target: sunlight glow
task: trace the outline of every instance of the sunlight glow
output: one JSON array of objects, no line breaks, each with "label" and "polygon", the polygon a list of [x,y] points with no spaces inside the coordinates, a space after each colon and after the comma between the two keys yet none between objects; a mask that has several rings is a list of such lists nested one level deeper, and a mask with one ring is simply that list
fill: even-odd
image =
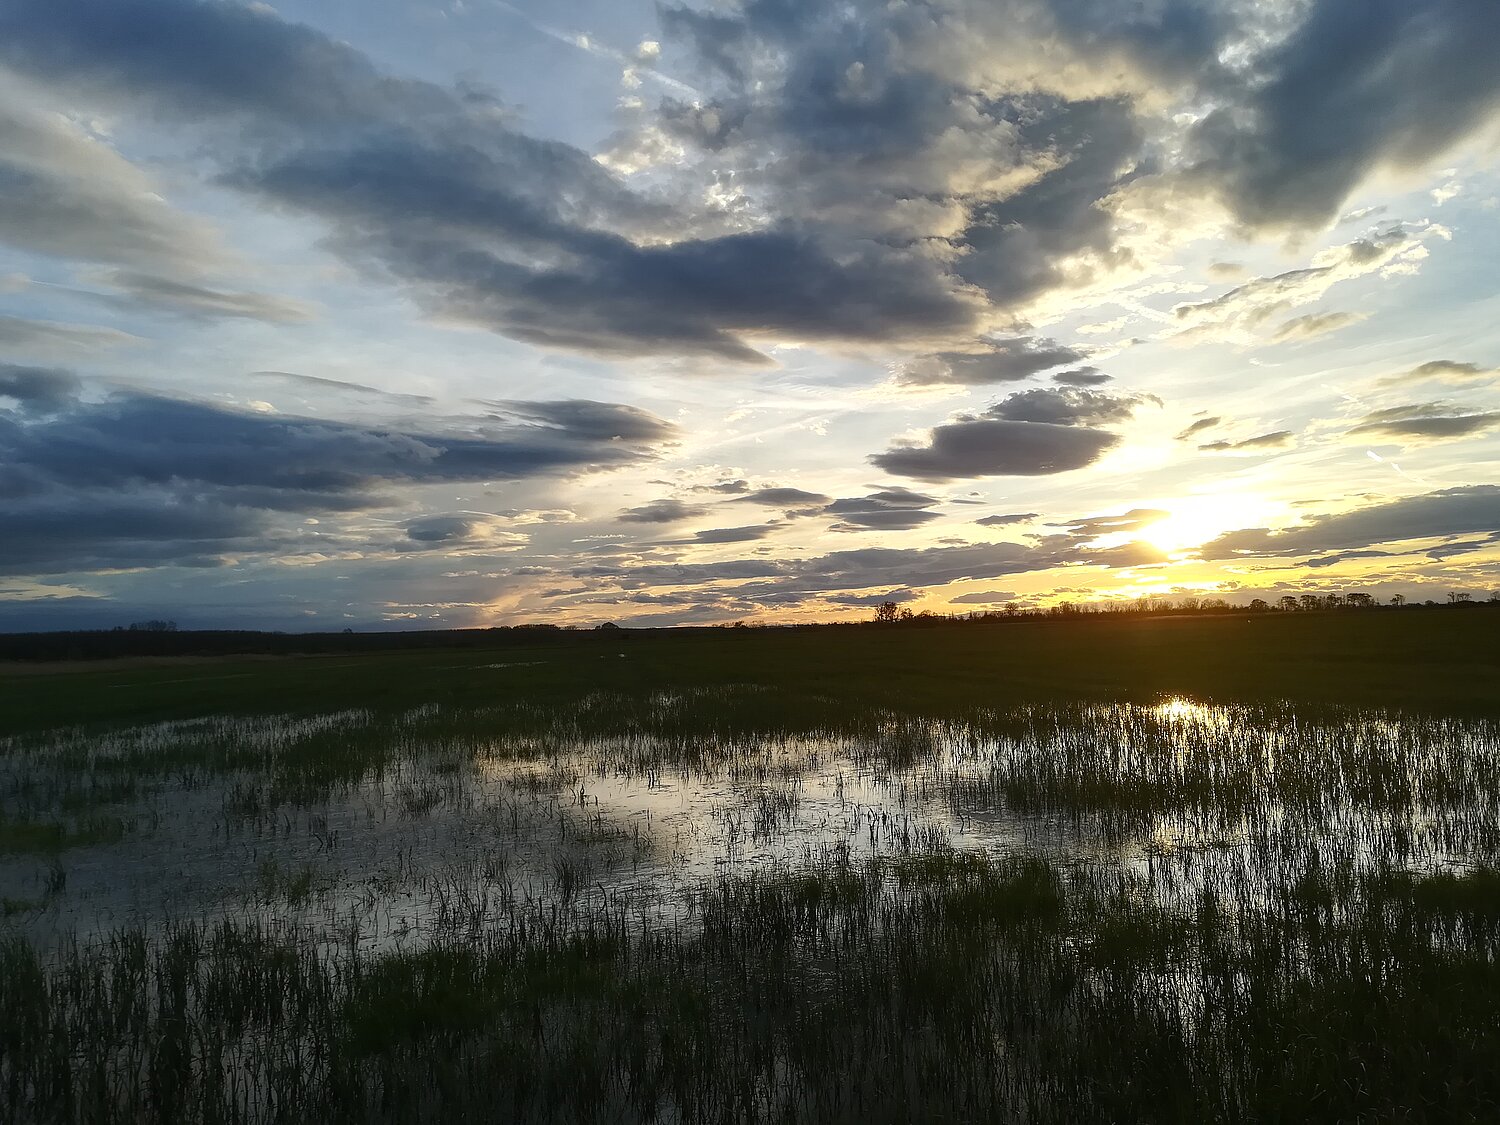
[{"label": "sunlight glow", "polygon": [[1138,532],[1137,537],[1169,554],[1202,545],[1225,531],[1254,526],[1264,521],[1273,505],[1258,496],[1239,494],[1200,496],[1165,502],[1160,506],[1171,514]]},{"label": "sunlight glow", "polygon": [[1187,698],[1178,696],[1174,696],[1155,706],[1152,710],[1159,717],[1165,719],[1185,719],[1204,716],[1209,713],[1210,707]]}]

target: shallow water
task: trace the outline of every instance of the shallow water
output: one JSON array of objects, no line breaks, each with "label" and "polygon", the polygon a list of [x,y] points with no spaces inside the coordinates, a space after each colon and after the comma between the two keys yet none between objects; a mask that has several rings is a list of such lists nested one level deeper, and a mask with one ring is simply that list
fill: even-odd
[{"label": "shallow water", "polygon": [[878,714],[803,730],[778,723],[774,696],[750,701],[767,717],[762,731],[722,717],[746,699],[707,694],[658,697],[643,710],[596,699],[580,714],[423,709],[392,717],[356,710],[312,717],[218,718],[93,733],[62,731],[0,743],[0,925],[49,948],[125,926],[242,916],[319,927],[333,940],[386,949],[485,926],[494,911],[518,903],[567,903],[593,895],[626,901],[643,917],[679,917],[692,892],[720,875],[872,855],[959,850],[1038,854],[1059,862],[1141,874],[1162,900],[1188,902],[1211,886],[1244,903],[1311,866],[1347,863],[1423,869],[1493,863],[1500,854],[1500,728],[1494,723],[1291,706],[1225,707],[1172,698],[1152,707],[1122,704],[1035,706],[941,720]]}]

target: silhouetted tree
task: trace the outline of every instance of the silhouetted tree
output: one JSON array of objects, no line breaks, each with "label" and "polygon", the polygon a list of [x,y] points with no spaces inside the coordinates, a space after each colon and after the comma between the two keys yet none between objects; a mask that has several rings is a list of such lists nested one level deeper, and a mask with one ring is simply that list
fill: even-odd
[{"label": "silhouetted tree", "polygon": [[1296,611],[1298,608],[1298,602],[1296,597],[1289,595],[1281,597],[1278,602],[1279,609],[1283,611]]},{"label": "silhouetted tree", "polygon": [[875,621],[882,623],[892,623],[899,619],[900,607],[894,601],[887,601],[880,604],[875,610]]},{"label": "silhouetted tree", "polygon": [[1390,601],[1390,605],[1397,608],[1403,607],[1406,603],[1407,599],[1404,595],[1398,593],[1391,596]]}]

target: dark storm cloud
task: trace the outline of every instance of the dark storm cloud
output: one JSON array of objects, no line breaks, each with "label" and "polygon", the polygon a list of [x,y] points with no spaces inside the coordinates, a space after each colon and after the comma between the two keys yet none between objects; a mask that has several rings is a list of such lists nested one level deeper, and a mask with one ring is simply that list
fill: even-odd
[{"label": "dark storm cloud", "polygon": [[[146,557],[169,560],[181,541],[209,551],[266,526],[267,512],[299,515],[346,512],[390,503],[392,490],[407,486],[551,476],[643,462],[674,432],[670,424],[628,407],[592,402],[516,403],[508,419],[490,418],[451,432],[356,425],[324,419],[257,413],[123,390],[97,402],[77,398],[81,384],[66,373],[24,368],[2,368],[4,395],[21,401],[22,413],[0,411],[0,517],[10,538],[31,536],[25,556],[38,566],[72,569],[87,561],[113,557],[114,543],[129,544],[118,565],[131,565]],[[162,519],[137,520],[145,495],[156,496]],[[65,536],[58,521],[77,511],[89,511],[87,519]],[[49,550],[48,544],[96,543],[68,554]],[[178,534],[169,524],[179,514],[198,530]],[[13,544],[8,557],[16,561],[24,549]],[[269,540],[253,549],[271,549]]]},{"label": "dark storm cloud", "polygon": [[1235,442],[1222,440],[1198,445],[1198,450],[1213,452],[1250,452],[1286,448],[1293,444],[1294,437],[1292,431],[1283,430],[1272,432]]},{"label": "dark storm cloud", "polygon": [[477,530],[486,525],[486,519],[471,515],[433,515],[410,520],[404,525],[407,538],[415,542],[429,544],[462,542],[471,539]]},{"label": "dark storm cloud", "polygon": [[827,245],[818,231],[783,225],[711,237],[637,243],[629,232],[658,236],[680,221],[668,209],[635,196],[585,151],[521,135],[507,126],[493,104],[468,92],[385,76],[357,51],[257,8],[184,0],[122,0],[103,11],[83,0],[16,0],[0,18],[0,60],[97,100],[124,98],[149,110],[199,123],[214,116],[235,120],[244,151],[219,151],[224,182],[328,221],[344,254],[412,284],[429,309],[532,342],[622,355],[674,350],[750,362],[763,358],[741,335],[773,334],[807,340],[885,342],[972,331],[980,304],[928,257],[900,246],[868,240]]},{"label": "dark storm cloud", "polygon": [[74,495],[13,501],[0,492],[0,518],[6,533],[0,536],[0,574],[39,574],[150,566],[217,566],[222,555],[243,550],[274,550],[279,542],[272,520],[263,512],[214,502],[164,494],[110,495]]},{"label": "dark storm cloud", "polygon": [[6,424],[0,428],[0,446],[11,463],[32,469],[58,484],[73,487],[113,487],[180,482],[287,495],[295,505],[297,495],[345,497],[353,507],[367,503],[386,485],[515,478],[638,461],[649,454],[641,445],[616,444],[591,432],[519,422],[495,427],[486,437],[362,427],[328,420],[246,412],[150,395],[125,393],[29,424]]},{"label": "dark storm cloud", "polygon": [[622,510],[617,517],[620,522],[654,524],[672,523],[703,515],[708,510],[701,506],[689,505],[680,500],[672,498],[662,498],[643,505]]},{"label": "dark storm cloud", "polygon": [[1051,153],[1059,165],[1013,196],[977,207],[964,239],[970,253],[960,263],[960,275],[984,289],[1000,305],[1018,304],[1064,284],[1061,260],[1088,250],[1107,257],[1114,249],[1113,221],[1101,202],[1139,172],[1144,137],[1131,103],[1122,98],[1067,103],[1060,101],[1029,108],[1018,127],[1021,143],[1030,150]]},{"label": "dark storm cloud", "polygon": [[16,400],[25,411],[59,411],[74,402],[82,387],[82,381],[73,373],[61,370],[0,363],[0,397]]},{"label": "dark storm cloud", "polygon": [[1042,423],[999,421],[981,418],[935,426],[926,446],[895,447],[881,454],[872,455],[869,460],[884,471],[925,481],[942,482],[961,478],[1004,475],[1046,475],[1079,469],[1091,464],[1120,441],[1116,434],[1098,430]]},{"label": "dark storm cloud", "polygon": [[1091,427],[1125,421],[1149,396],[1119,396],[1077,388],[1039,388],[1008,396],[979,415],[960,415],[953,421],[933,428],[925,445],[899,445],[869,458],[872,463],[885,471],[921,480],[938,482],[969,477],[1004,475],[1047,475],[1087,467],[1121,441],[1116,433]]},{"label": "dark storm cloud", "polygon": [[[899,4],[745,3],[728,16],[674,10],[664,17],[664,30],[690,44],[719,93],[706,105],[664,115],[657,125],[687,147],[758,168],[785,213],[820,216],[823,222],[910,239],[949,239],[964,250],[954,269],[1001,307],[1022,303],[1064,282],[1060,261],[1085,252],[1108,258],[1114,253],[1112,222],[1101,203],[1141,168],[1144,137],[1128,97],[1065,97],[1047,88],[1069,69],[1086,85],[1118,86],[1124,74],[1170,83],[1217,70],[1218,46],[1228,23],[1213,5],[1170,2],[1152,5],[1022,0],[1008,3]],[[974,163],[981,161],[995,181],[1012,180],[1003,189],[974,181]]]},{"label": "dark storm cloud", "polygon": [[1500,68],[1494,65],[1494,44],[1500,40],[1500,5],[1481,0],[1316,0],[1291,35],[1253,63],[1245,94],[1209,114],[1194,129],[1200,172],[1216,185],[1237,215],[1251,226],[1320,225],[1336,217],[1343,202],[1368,174],[1383,166],[1413,167],[1433,158],[1491,119],[1500,105]]},{"label": "dark storm cloud", "polygon": [[863,531],[870,530],[893,531],[914,529],[940,517],[940,513],[928,510],[941,502],[936,498],[903,488],[896,487],[873,492],[862,497],[838,499],[823,508],[821,513],[837,517],[838,521],[829,528],[836,531]]},{"label": "dark storm cloud", "polygon": [[1500,531],[1500,485],[1478,485],[1438,491],[1370,506],[1339,514],[1315,515],[1303,524],[1276,532],[1263,528],[1228,532],[1204,545],[1199,552],[1204,559],[1218,560],[1249,556],[1286,556],[1354,550],[1417,539]]},{"label": "dark storm cloud", "polygon": [[[534,343],[611,355],[682,353],[759,363],[772,340],[939,350],[900,380],[981,384],[1011,379],[1041,356],[961,351],[1041,295],[1132,263],[1116,236],[1111,202],[1134,180],[1166,172],[1144,115],[1160,93],[1221,106],[1195,128],[1196,177],[1221,191],[1247,222],[1315,221],[1376,164],[1423,160],[1470,130],[1492,110],[1499,82],[1487,54],[1500,14],[1476,0],[1376,0],[1319,0],[1286,39],[1253,55],[1258,29],[1236,28],[1237,7],[1187,0],[1121,4],[1104,0],[958,0],[940,5],[753,0],[713,13],[666,8],[660,18],[706,81],[701,99],[647,110],[601,159],[573,146],[531,137],[483,90],[389,76],[357,50],[255,5],[179,0],[9,0],[0,11],[0,61],[79,103],[193,126],[222,183],[329,226],[329,245],[371,276],[400,282],[428,312]],[[81,156],[60,170],[35,155],[42,122],[25,120],[10,130],[31,146],[0,145],[0,233],[40,251],[114,263],[163,283],[136,287],[135,297],[202,315],[289,316],[295,307],[183,284],[160,264],[200,265],[216,255],[210,239],[129,184],[128,165],[91,179]],[[648,143],[680,147],[686,160],[650,194],[634,191],[609,168],[645,168]],[[705,186],[726,171],[748,187],[746,221],[703,204]],[[84,137],[72,148],[108,162]]]},{"label": "dark storm cloud", "polygon": [[1046,339],[1017,337],[993,342],[982,352],[944,352],[922,357],[903,365],[896,373],[896,382],[907,385],[926,385],[945,384],[978,385],[1022,380],[1040,372],[1082,360],[1086,353]]},{"label": "dark storm cloud", "polygon": [[[339,232],[338,241],[355,259],[371,255],[402,278],[417,283],[431,309],[529,342],[606,353],[694,352],[759,363],[764,357],[740,336],[770,333],[811,341],[896,342],[912,336],[963,334],[975,324],[977,302],[955,289],[939,267],[915,252],[869,242],[832,251],[815,235],[784,228],[644,245],[558,212],[550,194],[569,195],[579,190],[550,168],[556,185],[530,199],[516,193],[509,161],[489,161],[472,153],[435,151],[426,140],[383,139],[380,145],[356,152],[311,152],[230,179],[233,183],[327,218]],[[596,164],[580,175],[600,175]]]}]

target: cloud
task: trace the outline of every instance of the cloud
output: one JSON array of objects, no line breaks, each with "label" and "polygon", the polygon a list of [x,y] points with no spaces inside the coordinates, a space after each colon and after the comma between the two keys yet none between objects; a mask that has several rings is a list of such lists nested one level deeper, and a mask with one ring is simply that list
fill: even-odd
[{"label": "cloud", "polygon": [[1014,600],[1016,595],[1013,591],[984,591],[952,596],[947,599],[951,604],[975,604],[988,605],[1001,604]]},{"label": "cloud", "polygon": [[1413,168],[1433,159],[1493,119],[1500,106],[1500,70],[1494,66],[1492,45],[1500,36],[1500,6],[1473,0],[1318,0],[1289,35],[1254,59],[1244,92],[1208,114],[1192,131],[1198,174],[1215,187],[1241,221],[1252,227],[1315,227],[1331,222],[1352,192],[1371,174],[1382,168]]},{"label": "cloud", "polygon": [[690,505],[674,498],[662,498],[640,506],[623,509],[618,516],[619,521],[625,523],[638,523],[657,524],[678,522],[705,514],[708,509],[701,506]]},{"label": "cloud", "polygon": [[1086,357],[1086,353],[1051,340],[1028,337],[1016,337],[990,343],[985,350],[974,352],[944,352],[921,357],[905,364],[896,371],[895,382],[905,385],[937,385],[941,384],[978,385],[1021,380],[1049,369],[1078,362]]},{"label": "cloud", "polygon": [[1222,418],[1216,415],[1196,420],[1174,436],[1178,441],[1187,440],[1207,429],[1213,428],[1222,422]]},{"label": "cloud", "polygon": [[[140,268],[197,271],[220,263],[226,256],[210,225],[176,210],[164,201],[149,176],[62,116],[31,111],[19,103],[14,89],[8,88],[0,99],[0,241],[33,253]],[[16,35],[26,39],[25,12],[12,5],[0,15],[0,58],[16,53]]]},{"label": "cloud", "polygon": [[822,509],[822,513],[837,517],[838,521],[829,528],[835,531],[889,531],[912,530],[940,517],[940,513],[928,510],[941,502],[937,498],[899,487],[893,487],[873,492],[862,497],[837,499]]},{"label": "cloud", "polygon": [[1321,314],[1307,314],[1290,319],[1281,324],[1272,334],[1271,338],[1275,343],[1290,340],[1312,339],[1338,330],[1349,325],[1367,319],[1367,314],[1359,314],[1343,312],[1330,312]]},{"label": "cloud", "polygon": [[1103,536],[1141,531],[1170,516],[1169,512],[1157,509],[1137,508],[1121,514],[1083,517],[1060,524],[1066,530],[1062,535],[1048,538],[1048,540],[1082,544]]},{"label": "cloud", "polygon": [[725,544],[761,540],[776,530],[782,525],[773,523],[769,524],[708,529],[698,531],[689,539],[663,541],[665,545]]},{"label": "cloud", "polygon": [[1437,402],[1398,406],[1375,411],[1364,416],[1360,423],[1348,431],[1346,436],[1353,438],[1385,438],[1410,441],[1438,441],[1461,438],[1485,432],[1500,425],[1500,412],[1456,413],[1460,408]]},{"label": "cloud", "polygon": [[975,523],[981,526],[996,527],[1028,522],[1039,517],[1039,513],[1033,512],[1025,513],[996,514],[977,519]]},{"label": "cloud", "polygon": [[1128,543],[1116,548],[1093,549],[1076,540],[1033,546],[1007,542],[905,549],[875,547],[838,551],[814,558],[737,560],[708,564],[605,564],[575,567],[570,576],[594,584],[613,583],[625,591],[692,588],[695,601],[722,594],[755,603],[788,604],[829,593],[888,588],[907,589],[940,586],[959,580],[984,580],[1069,566],[1129,567],[1163,562],[1166,556],[1148,544]]},{"label": "cloud", "polygon": [[[432,403],[434,399],[430,396],[386,391],[364,384],[285,371],[256,371],[248,373],[253,377],[280,381],[314,390],[371,397],[424,405]],[[481,401],[481,405],[503,405]]]},{"label": "cloud", "polygon": [[[442,428],[406,429],[248,411],[132,391],[117,391],[97,402],[79,397],[80,381],[64,372],[9,367],[0,370],[5,395],[21,402],[21,413],[0,412],[0,520],[18,536],[35,536],[31,545],[10,550],[11,561],[64,570],[108,558],[123,566],[146,558],[169,562],[177,549],[197,554],[250,538],[255,552],[277,549],[267,528],[292,528],[287,516],[348,513],[389,505],[397,487],[555,476],[645,462],[676,432],[670,424],[636,409],[615,404],[569,401],[513,404],[511,415]],[[160,519],[138,520],[143,505],[178,515],[191,533],[173,531]],[[70,530],[59,525],[67,512],[85,521]]]},{"label": "cloud", "polygon": [[833,237],[830,231],[774,218],[753,228],[693,236],[691,216],[638,196],[583,150],[518,133],[490,99],[471,90],[385,76],[358,51],[263,9],[185,0],[120,0],[103,13],[82,0],[17,0],[0,19],[0,60],[95,103],[120,100],[192,123],[230,125],[243,146],[214,145],[223,183],[330,224],[335,247],[353,264],[401,280],[433,314],[483,326],[527,342],[618,355],[678,352],[741,362],[764,362],[753,338],[882,344],[973,333],[983,301],[931,256],[889,240]]},{"label": "cloud", "polygon": [[28,412],[52,412],[65,408],[74,402],[82,388],[82,381],[70,372],[54,369],[0,363],[0,398],[14,399]]},{"label": "cloud", "polygon": [[450,551],[457,548],[480,549],[487,551],[514,549],[527,545],[529,538],[526,534],[506,529],[504,519],[494,515],[470,512],[453,514],[435,514],[418,517],[405,522],[404,529],[407,539],[418,549],[440,547]]},{"label": "cloud", "polygon": [[750,489],[748,482],[742,479],[732,479],[705,486],[697,486],[697,490],[714,492],[726,495],[738,495],[747,493]]},{"label": "cloud", "polygon": [[[1423,223],[1410,225],[1393,224],[1343,245],[1331,247],[1314,255],[1309,266],[1270,276],[1254,278],[1210,300],[1177,305],[1172,312],[1181,329],[1179,340],[1224,339],[1247,344],[1260,343],[1260,334],[1272,319],[1288,310],[1319,301],[1335,284],[1376,273],[1400,273],[1414,271],[1427,254],[1425,243],[1431,238],[1450,238],[1450,231],[1435,224]],[[1284,322],[1272,335],[1273,341],[1315,335],[1347,323],[1330,320],[1347,314],[1332,313],[1300,317]]]},{"label": "cloud", "polygon": [[870,462],[885,471],[925,481],[940,482],[969,477],[1009,475],[1046,475],[1085,468],[1119,443],[1118,435],[1104,431],[1052,424],[975,419],[941,425],[933,429],[925,446],[897,446],[870,457]]},{"label": "cloud", "polygon": [[100,349],[142,343],[139,337],[117,330],[93,326],[70,324],[0,315],[0,346],[10,351],[34,355],[64,355],[93,352]]},{"label": "cloud", "polygon": [[868,459],[885,471],[926,481],[941,482],[959,478],[1002,475],[1048,475],[1087,467],[1121,441],[1117,433],[1089,427],[1126,421],[1144,401],[1156,401],[1151,396],[1119,395],[1074,388],[1039,388],[1010,395],[978,415],[963,415],[930,431],[926,444],[897,445]]},{"label": "cloud", "polygon": [[1484,368],[1474,363],[1440,359],[1426,362],[1405,372],[1381,380],[1381,384],[1385,386],[1430,380],[1461,386],[1490,381],[1500,372],[1492,368]]},{"label": "cloud", "polygon": [[1493,532],[1500,527],[1500,485],[1476,485],[1437,491],[1369,506],[1342,513],[1314,515],[1301,524],[1277,531],[1261,528],[1230,531],[1203,545],[1199,553],[1206,561],[1258,556],[1279,557],[1365,549],[1409,540]]},{"label": "cloud", "polygon": [[1121,395],[1076,388],[1037,388],[1009,395],[985,412],[984,416],[1013,421],[1036,422],[1064,425],[1101,425],[1126,421],[1143,402],[1161,403],[1152,395]]},{"label": "cloud", "polygon": [[71,495],[32,503],[11,501],[0,488],[0,511],[7,533],[0,537],[0,573],[26,575],[160,566],[211,567],[222,565],[222,555],[243,550],[269,551],[285,544],[265,512],[184,497],[146,493],[111,496]]},{"label": "cloud", "polygon": [[1200,451],[1220,452],[1255,452],[1266,450],[1287,448],[1293,444],[1294,436],[1292,431],[1283,430],[1264,434],[1236,442],[1222,440],[1198,445]]},{"label": "cloud", "polygon": [[197,319],[242,318],[277,323],[297,323],[313,319],[315,312],[312,306],[292,299],[259,293],[222,291],[129,270],[116,269],[99,273],[96,279],[116,291],[103,297],[112,303],[127,306],[146,306]]},{"label": "cloud", "polygon": [[1054,384],[1069,386],[1096,386],[1112,381],[1112,377],[1092,367],[1084,367],[1056,373],[1050,377]]},{"label": "cloud", "polygon": [[[796,509],[803,514],[809,514],[829,503],[830,498],[824,495],[790,487],[769,487],[748,491],[727,503],[747,503],[779,508]],[[744,491],[720,485],[713,487],[717,492]],[[728,482],[737,486],[745,482]]]}]

